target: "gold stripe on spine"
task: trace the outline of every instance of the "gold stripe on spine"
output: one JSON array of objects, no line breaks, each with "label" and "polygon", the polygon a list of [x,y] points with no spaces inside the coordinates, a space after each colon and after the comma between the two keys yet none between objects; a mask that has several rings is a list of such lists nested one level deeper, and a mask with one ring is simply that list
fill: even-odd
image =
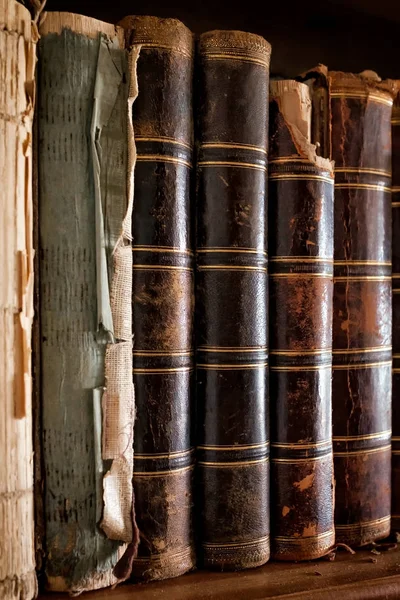
[{"label": "gold stripe on spine", "polygon": [[132,268],[135,270],[139,270],[162,271],[187,271],[192,273],[193,269],[189,267],[176,266],[160,265],[134,264]]},{"label": "gold stripe on spine", "polygon": [[334,278],[334,282],[339,281],[345,281],[349,280],[352,281],[369,281],[367,280],[376,281],[390,281],[392,280],[392,276],[367,276],[347,275],[345,276],[335,276]]},{"label": "gold stripe on spine", "polygon": [[386,436],[391,436],[391,430],[385,430],[383,431],[369,434],[365,435],[341,436],[333,436],[331,440],[339,442],[354,441],[371,440]]},{"label": "gold stripe on spine", "polygon": [[214,167],[223,166],[230,167],[249,168],[259,170],[266,172],[267,171],[267,167],[263,165],[260,165],[256,163],[243,162],[229,161],[198,161],[197,165],[205,167]]},{"label": "gold stripe on spine", "polygon": [[396,192],[394,193],[400,192],[400,186],[392,186],[392,192]]},{"label": "gold stripe on spine", "polygon": [[245,56],[240,54],[226,53],[220,53],[206,52],[208,53],[201,52],[201,59],[214,60],[236,60],[244,62],[248,62],[256,64],[264,67],[269,69],[269,61],[265,61],[255,58],[249,56]]},{"label": "gold stripe on spine", "polygon": [[267,273],[267,268],[263,267],[253,266],[238,266],[226,265],[220,264],[222,265],[202,265],[197,267],[198,271],[213,270],[239,271],[247,270],[252,271],[263,272]]},{"label": "gold stripe on spine", "polygon": [[142,374],[146,375],[147,374],[154,374],[177,373],[182,373],[189,372],[193,371],[193,367],[179,367],[175,368],[136,368],[132,369],[133,373],[138,375]]},{"label": "gold stripe on spine", "polygon": [[181,146],[191,150],[192,146],[186,142],[178,139],[165,136],[157,136],[151,137],[139,136],[135,136],[135,142],[154,142],[169,143]]},{"label": "gold stripe on spine", "polygon": [[392,371],[392,373],[400,373],[400,368],[393,368]]},{"label": "gold stripe on spine", "polygon": [[166,162],[178,164],[185,166],[192,169],[192,163],[180,158],[176,157],[172,157],[167,155],[149,154],[146,155],[142,154],[141,155],[137,155],[136,160],[138,162]]},{"label": "gold stripe on spine", "polygon": [[315,350],[306,350],[302,351],[292,350],[270,350],[269,355],[285,356],[319,356],[327,354],[330,355],[333,351],[330,349],[317,349]]},{"label": "gold stripe on spine", "polygon": [[333,529],[326,532],[312,536],[297,537],[291,536],[275,536],[274,539],[277,542],[284,542],[288,541],[296,543],[296,541],[299,545],[303,545],[305,542],[322,539],[333,536],[335,534]]},{"label": "gold stripe on spine", "polygon": [[198,461],[197,464],[205,467],[216,468],[222,468],[231,467],[229,468],[244,467],[251,466],[257,464],[264,464],[269,462],[269,457],[263,457],[265,458],[245,461],[220,462]]},{"label": "gold stripe on spine", "polygon": [[294,262],[315,263],[313,262],[322,263],[326,263],[333,264],[333,258],[316,257],[312,257],[290,256],[273,256],[269,258],[269,262]]},{"label": "gold stripe on spine", "polygon": [[391,171],[381,169],[361,168],[353,167],[335,167],[335,173],[347,173],[366,174],[381,175],[387,177],[391,177],[392,175]]},{"label": "gold stripe on spine", "polygon": [[357,363],[351,364],[351,363],[343,365],[334,365],[332,366],[333,370],[354,370],[367,368],[384,367],[393,365],[391,360],[389,361],[376,362],[368,363]]},{"label": "gold stripe on spine", "polygon": [[205,370],[240,370],[255,369],[264,368],[268,366],[267,361],[262,363],[235,364],[218,364],[214,365],[210,364],[204,364],[200,363],[196,364],[196,368],[199,368]]},{"label": "gold stripe on spine", "polygon": [[392,454],[395,455],[400,455],[400,451],[398,450],[392,450]]},{"label": "gold stripe on spine", "polygon": [[350,530],[352,529],[357,530],[361,527],[366,527],[373,526],[390,522],[390,515],[386,516],[379,519],[369,521],[365,521],[355,524],[335,524],[335,528],[337,529],[344,530]]},{"label": "gold stripe on spine", "polygon": [[144,472],[134,471],[133,474],[133,478],[144,477],[154,477],[159,476],[161,477],[170,476],[193,470],[194,466],[193,465],[189,466],[176,469],[160,471],[142,471]]},{"label": "gold stripe on spine", "polygon": [[400,278],[400,274],[398,273],[392,273],[392,279],[398,279]]},{"label": "gold stripe on spine", "polygon": [[392,125],[397,126],[395,125],[400,125],[400,118],[392,118],[391,123]]},{"label": "gold stripe on spine", "polygon": [[269,441],[257,444],[251,444],[247,445],[243,444],[227,445],[226,446],[222,445],[197,445],[197,449],[211,450],[216,451],[226,451],[258,449],[268,449],[269,445]]},{"label": "gold stripe on spine", "polygon": [[400,292],[400,288],[392,288],[392,293],[395,294],[399,294]]},{"label": "gold stripe on spine", "polygon": [[392,192],[392,188],[386,185],[377,184],[357,183],[351,182],[353,183],[335,183],[335,189],[360,189],[360,190],[364,189],[368,190],[381,191],[390,193]]},{"label": "gold stripe on spine", "polygon": [[299,158],[298,156],[281,156],[283,157],[270,158],[268,162],[270,163],[268,164],[281,164],[290,163],[292,162],[305,164],[310,165],[310,161],[306,159]]},{"label": "gold stripe on spine", "polygon": [[134,562],[142,563],[147,562],[153,563],[168,562],[174,559],[183,558],[192,554],[193,550],[190,546],[178,552],[174,553],[170,552],[164,553],[157,555],[153,555],[142,557],[135,557]]},{"label": "gold stripe on spine", "polygon": [[268,542],[271,536],[264,536],[264,537],[251,540],[244,542],[219,543],[202,542],[202,546],[208,548],[226,548],[233,547],[231,548],[240,547],[244,547],[266,542]]},{"label": "gold stripe on spine", "polygon": [[294,371],[292,372],[301,371],[320,371],[325,370],[333,368],[330,362],[329,364],[325,365],[321,365],[299,366],[271,366],[269,371],[280,372],[285,372]]},{"label": "gold stripe on spine", "polygon": [[333,275],[332,273],[274,273],[270,274],[271,279],[272,278],[296,278],[300,279],[317,278],[326,278],[330,279],[334,276]]},{"label": "gold stripe on spine", "polygon": [[153,460],[162,459],[172,459],[184,457],[189,456],[194,453],[195,448],[191,448],[184,451],[179,451],[168,453],[163,453],[145,454],[135,453],[134,455],[135,459],[144,460],[149,459]]},{"label": "gold stripe on spine", "polygon": [[267,155],[266,149],[262,147],[245,144],[235,143],[231,143],[225,142],[227,143],[217,142],[209,142],[205,143],[202,143],[200,146],[201,149],[214,148],[218,148],[225,149],[223,148],[238,149],[256,151],[261,153]]},{"label": "gold stripe on spine", "polygon": [[134,356],[153,357],[176,357],[193,356],[194,352],[192,350],[184,351],[180,351],[168,352],[160,351],[156,352],[150,351],[146,351],[134,350],[133,353]]},{"label": "gold stripe on spine", "polygon": [[334,183],[334,179],[330,177],[321,175],[305,174],[269,174],[269,180],[291,180],[295,181],[306,180],[316,180],[323,181],[329,183],[333,185]]},{"label": "gold stripe on spine", "polygon": [[245,348],[247,347],[217,347],[203,346],[199,346],[197,349],[198,351],[214,353],[253,353],[264,352],[268,350],[267,346],[257,347]]},{"label": "gold stripe on spine", "polygon": [[132,252],[138,252],[142,251],[158,253],[164,253],[162,252],[171,253],[186,254],[193,257],[194,253],[190,250],[186,249],[181,249],[178,247],[169,247],[144,245],[132,246]]},{"label": "gold stripe on spine", "polygon": [[392,262],[390,261],[380,261],[360,260],[335,260],[334,263],[335,266],[345,266],[349,265],[358,266],[392,266]]},{"label": "gold stripe on spine", "polygon": [[325,460],[330,457],[332,453],[329,453],[322,456],[314,457],[309,457],[293,459],[289,458],[273,458],[272,457],[271,462],[276,462],[287,463],[291,464],[315,462],[323,460]]},{"label": "gold stripe on spine", "polygon": [[196,251],[198,253],[240,253],[257,254],[267,256],[267,254],[265,251],[254,248],[247,248],[233,247],[229,248],[223,247],[211,247],[207,248],[197,248]]},{"label": "gold stripe on spine", "polygon": [[354,456],[370,454],[375,454],[377,453],[386,451],[391,449],[391,445],[389,444],[390,445],[386,445],[379,448],[365,449],[349,451],[337,451],[339,452],[334,451],[334,457],[340,456],[341,457]]},{"label": "gold stripe on spine", "polygon": [[393,99],[387,94],[382,93],[382,95],[375,93],[364,92],[358,91],[352,91],[344,89],[345,90],[339,90],[335,92],[330,93],[331,98],[361,99],[367,99],[375,102],[384,104],[391,107],[393,104]]},{"label": "gold stripe on spine", "polygon": [[392,202],[392,208],[399,208],[400,206],[400,202]]},{"label": "gold stripe on spine", "polygon": [[336,349],[337,350],[332,350],[332,354],[366,354],[372,352],[389,352],[392,348],[392,346],[372,346],[369,348],[341,348],[340,350]]},{"label": "gold stripe on spine", "polygon": [[292,444],[288,443],[271,443],[271,448],[283,448],[303,450],[308,449],[315,449],[322,448],[326,447],[328,449],[331,447],[332,443],[331,439],[327,439],[320,442],[310,443],[306,444],[302,443],[296,443]]}]

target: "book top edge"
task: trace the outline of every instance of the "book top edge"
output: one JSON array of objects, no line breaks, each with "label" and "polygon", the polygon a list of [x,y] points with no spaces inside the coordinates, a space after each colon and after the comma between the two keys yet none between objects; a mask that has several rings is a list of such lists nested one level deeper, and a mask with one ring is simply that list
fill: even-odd
[{"label": "book top edge", "polygon": [[23,35],[25,39],[30,40],[32,36],[31,30],[32,28],[31,16],[29,10],[24,6],[15,0],[0,0],[0,30],[6,30],[10,33],[18,33]]},{"label": "book top edge", "polygon": [[126,16],[117,24],[125,30],[126,43],[131,44],[140,44],[144,46],[159,47],[164,49],[179,50],[191,55],[193,54],[193,48],[194,38],[193,34],[181,21],[171,18],[161,18],[153,16],[140,15],[138,16]]},{"label": "book top edge", "polygon": [[336,93],[339,89],[344,95],[354,93],[373,93],[385,99],[389,100],[393,99],[397,91],[397,86],[395,81],[391,80],[381,80],[373,71],[368,71],[358,74],[349,73],[337,71],[328,71],[331,92]]},{"label": "book top edge", "polygon": [[43,21],[40,26],[39,31],[40,35],[43,36],[54,33],[61,34],[64,29],[69,29],[75,33],[83,35],[90,38],[96,38],[100,32],[112,38],[117,37],[121,39],[121,45],[123,45],[123,33],[122,29],[112,24],[90,17],[83,15],[67,12],[45,12]]},{"label": "book top edge", "polygon": [[236,51],[242,54],[248,53],[253,56],[257,55],[262,59],[269,62],[271,51],[271,45],[261,36],[251,33],[233,30],[214,30],[201,34],[199,44],[200,54],[204,54],[222,52],[231,52]]}]

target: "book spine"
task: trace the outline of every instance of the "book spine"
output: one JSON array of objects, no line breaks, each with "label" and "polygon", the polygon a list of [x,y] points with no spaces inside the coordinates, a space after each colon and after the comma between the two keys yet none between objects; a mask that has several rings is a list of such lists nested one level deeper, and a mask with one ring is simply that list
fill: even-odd
[{"label": "book spine", "polygon": [[155,580],[179,576],[193,568],[195,563],[192,520],[192,484],[194,455],[191,436],[191,417],[193,401],[193,351],[194,279],[190,192],[193,142],[192,120],[193,37],[190,31],[177,20],[152,17],[128,17],[122,21],[128,45],[140,47],[137,65],[139,96],[133,107],[132,116],[137,154],[133,215],[133,314],[134,340],[133,367],[137,413],[135,428],[135,458],[134,483],[137,519],[141,537],[138,556],[133,565],[133,578]]},{"label": "book spine", "polygon": [[[96,20],[68,13],[48,13],[41,28],[38,73],[38,157],[41,349],[43,455],[45,476],[46,580],[48,589],[77,593],[110,585],[119,580],[112,572],[132,534],[132,493],[129,463],[133,458],[131,438],[133,433],[133,388],[131,378],[118,372],[127,356],[128,374],[131,368],[131,255],[123,222],[126,206],[128,74],[122,29]],[[129,467],[123,481],[119,461]],[[114,269],[124,285],[115,285]],[[118,500],[123,487],[125,494],[123,504]],[[114,431],[119,425],[124,431],[119,436]],[[122,305],[122,313],[115,309],[115,304]],[[116,434],[112,444],[110,431]],[[124,253],[128,261],[120,260]]]},{"label": "book spine", "polygon": [[392,379],[393,393],[392,416],[392,507],[391,524],[393,530],[400,531],[400,404],[396,399],[400,397],[400,98],[397,97],[393,107],[392,120],[392,238],[393,242],[392,253],[392,287],[393,321],[392,333],[393,337],[393,375]]},{"label": "book spine", "polygon": [[267,388],[267,300],[268,288],[266,247],[267,227],[266,200],[268,103],[270,46],[264,39],[254,35],[235,31],[212,31],[200,36],[198,63],[197,114],[198,121],[196,291],[197,448],[198,466],[197,492],[199,545],[204,566],[222,569],[243,569],[261,565],[269,559],[269,458]]},{"label": "book spine", "polygon": [[7,600],[30,600],[37,595],[37,581],[35,572],[32,419],[31,333],[33,315],[33,262],[32,151],[32,126],[34,101],[35,38],[28,9],[13,0],[0,0],[0,169],[2,190],[0,196],[0,250],[1,254],[0,317],[1,342],[0,351],[0,410],[1,414],[0,447],[0,598]]},{"label": "book spine", "polygon": [[271,83],[270,120],[269,183],[270,339],[271,463],[271,504],[272,550],[274,558],[281,560],[312,560],[324,555],[332,548],[335,539],[334,517],[332,431],[331,410],[333,259],[333,202],[334,192],[333,166],[330,161],[316,156],[316,147],[310,143],[311,119],[311,99],[308,86],[294,81],[275,81]]},{"label": "book spine", "polygon": [[329,74],[331,118],[332,157],[335,163],[333,370],[333,443],[336,486],[335,522],[337,540],[357,547],[387,536],[390,530],[391,460],[392,305],[391,278],[391,116],[393,100],[391,94],[375,81],[359,76],[333,72]]}]

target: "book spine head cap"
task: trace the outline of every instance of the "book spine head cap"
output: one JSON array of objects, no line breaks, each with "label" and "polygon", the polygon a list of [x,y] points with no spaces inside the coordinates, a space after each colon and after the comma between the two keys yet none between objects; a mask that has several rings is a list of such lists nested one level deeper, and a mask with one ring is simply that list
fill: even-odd
[{"label": "book spine head cap", "polygon": [[179,51],[192,57],[193,53],[193,45],[194,41],[192,32],[179,20],[170,18],[160,18],[153,16],[127,16],[118,24],[126,30],[126,43],[129,45],[136,44],[140,44],[145,47],[147,46],[164,47],[168,49]]},{"label": "book spine head cap", "polygon": [[204,33],[200,37],[199,47],[201,55],[205,55],[226,54],[233,57],[234,54],[252,57],[264,62],[269,67],[271,52],[271,45],[262,37],[255,34],[233,30],[215,30]]}]

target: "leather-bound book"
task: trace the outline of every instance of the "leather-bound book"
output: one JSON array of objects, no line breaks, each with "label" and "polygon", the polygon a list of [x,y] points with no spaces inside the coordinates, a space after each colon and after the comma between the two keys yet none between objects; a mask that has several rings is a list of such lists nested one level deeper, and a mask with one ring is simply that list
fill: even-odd
[{"label": "leather-bound book", "polygon": [[14,0],[0,0],[0,165],[1,183],[0,206],[0,330],[1,334],[0,357],[0,599],[5,600],[31,600],[37,594],[37,583],[35,571],[32,419],[31,331],[33,316],[33,255],[32,150],[32,127],[35,84],[34,80],[36,28],[31,26],[31,16],[26,8]]},{"label": "leather-bound book", "polygon": [[390,532],[391,492],[391,452],[392,324],[391,245],[392,234],[391,207],[391,118],[393,97],[388,84],[380,81],[372,72],[356,75],[331,71],[328,78],[330,90],[332,158],[335,163],[333,370],[333,443],[336,486],[335,521],[337,541],[356,546],[364,545],[386,536]]},{"label": "leather-bound book", "polygon": [[132,486],[134,406],[133,402],[131,296],[132,292],[131,205],[132,196],[129,181],[134,157],[129,147],[132,137],[128,121],[128,109],[135,95],[135,59],[124,51],[123,29],[90,18],[68,13],[46,13],[40,31],[38,77],[38,150],[40,305],[40,336],[44,478],[45,548],[45,567],[47,587],[52,590],[76,593],[113,584],[123,577],[113,572],[128,542],[134,543],[136,531],[132,518],[133,508]]},{"label": "leather-bound book", "polygon": [[270,46],[261,36],[236,31],[213,31],[201,35],[199,44],[197,92],[197,197],[196,296],[197,448],[198,472],[196,481],[197,529],[202,565],[222,569],[243,569],[261,565],[269,559],[269,458],[267,392],[267,298],[268,288],[266,243],[267,229],[266,198],[267,164],[268,94]]},{"label": "leather-bound book", "polygon": [[125,18],[121,24],[125,29],[126,45],[139,48],[137,67],[139,94],[132,113],[137,155],[133,216],[133,315],[134,337],[133,368],[136,400],[134,489],[140,538],[139,553],[133,564],[133,577],[148,580],[163,579],[178,576],[193,568],[195,563],[192,520],[192,487],[194,452],[192,447],[191,430],[193,363],[194,263],[191,224],[191,197],[190,193],[193,143],[192,120],[193,35],[180,21],[140,16]]},{"label": "leather-bound book", "polygon": [[331,403],[332,353],[333,241],[333,207],[334,189],[333,166],[330,161],[316,154],[316,146],[311,144],[312,118],[312,96],[307,85],[294,81],[272,81],[270,89],[269,209],[270,333],[271,472],[271,548],[273,557],[282,560],[310,560],[325,555],[334,544],[334,502]]},{"label": "leather-bound book", "polygon": [[400,281],[400,97],[397,96],[393,106],[392,121],[392,238],[393,242],[392,251],[392,281],[393,325],[392,331],[393,339],[393,376],[392,380],[393,392],[392,415],[392,505],[391,524],[393,530],[400,531],[400,400]]}]

